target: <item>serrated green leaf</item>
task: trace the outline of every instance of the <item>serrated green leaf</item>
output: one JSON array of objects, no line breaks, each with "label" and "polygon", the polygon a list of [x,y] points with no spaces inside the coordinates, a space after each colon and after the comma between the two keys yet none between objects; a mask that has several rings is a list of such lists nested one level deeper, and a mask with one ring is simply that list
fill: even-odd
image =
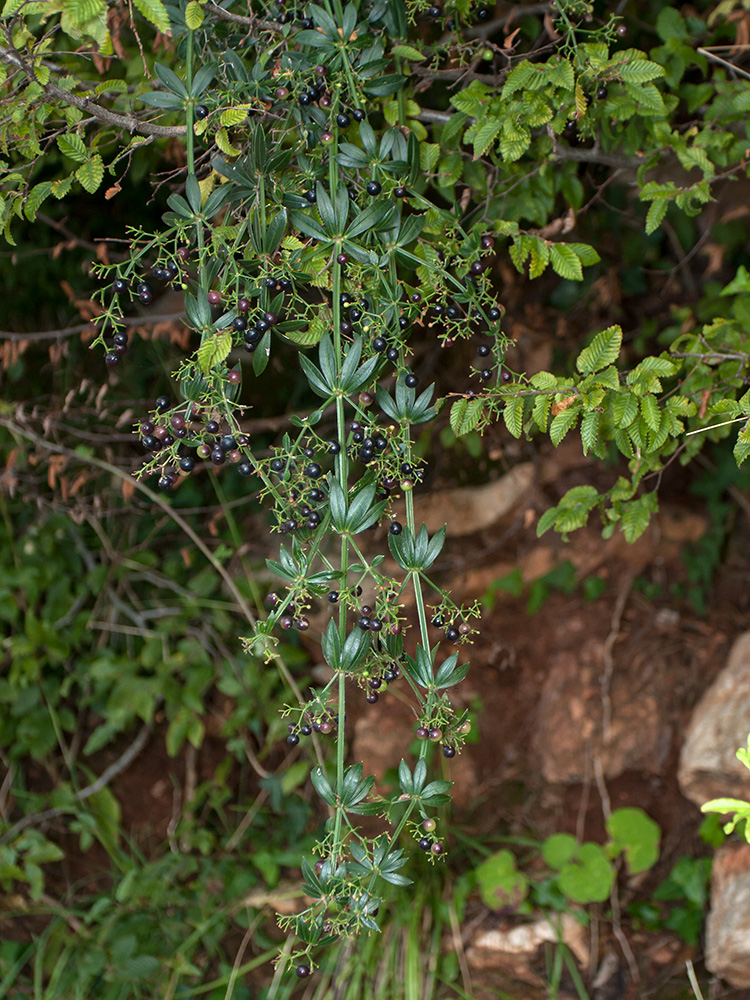
[{"label": "serrated green leaf", "polygon": [[596,447],[599,439],[599,414],[595,411],[590,411],[583,417],[580,430],[584,455],[587,455],[589,451]]},{"label": "serrated green leaf", "polygon": [[483,405],[481,398],[469,399],[462,398],[456,401],[451,408],[450,417],[450,426],[455,436],[459,437],[475,429],[479,422]]},{"label": "serrated green leaf", "polygon": [[558,275],[566,279],[580,281],[583,277],[581,261],[573,249],[565,244],[556,243],[551,245],[550,250],[550,262],[552,267]]},{"label": "serrated green leaf", "polygon": [[52,182],[46,181],[34,186],[25,200],[23,208],[24,214],[29,221],[34,221],[37,211],[44,201],[52,192]]},{"label": "serrated green leaf", "polygon": [[740,432],[736,443],[733,450],[733,454],[738,466],[741,466],[750,454],[750,429],[747,425]]},{"label": "serrated green leaf", "polygon": [[228,127],[239,125],[247,119],[247,109],[239,107],[225,109],[220,115],[220,125]]},{"label": "serrated green leaf", "polygon": [[621,526],[623,534],[628,542],[633,542],[646,530],[650,522],[651,514],[656,511],[658,505],[656,494],[652,492],[645,494],[636,500],[626,503],[621,520]]},{"label": "serrated green leaf", "polygon": [[637,416],[638,410],[638,399],[631,392],[623,391],[614,397],[613,407],[613,411],[615,423],[618,428],[625,428],[629,426]]},{"label": "serrated green leaf", "polygon": [[204,375],[208,375],[214,366],[224,361],[230,353],[232,345],[232,337],[229,330],[223,330],[207,338],[197,351],[196,355],[199,366]]},{"label": "serrated green leaf", "polygon": [[76,170],[75,175],[87,192],[91,194],[97,191],[103,179],[104,169],[101,157],[96,153],[91,159],[84,163]]},{"label": "serrated green leaf", "polygon": [[575,404],[570,407],[555,415],[550,425],[549,432],[551,442],[556,448],[568,432],[577,422],[581,414],[581,409],[580,404]]},{"label": "serrated green leaf", "polygon": [[659,430],[661,422],[661,413],[656,398],[650,394],[645,394],[640,401],[640,408],[643,418],[650,429],[655,432]]},{"label": "serrated green leaf", "polygon": [[597,334],[590,345],[581,352],[576,360],[576,368],[583,374],[588,374],[598,371],[615,362],[619,356],[622,340],[622,329],[618,326],[612,326]]},{"label": "serrated green leaf", "polygon": [[502,413],[505,424],[510,433],[517,439],[521,436],[523,424],[523,398],[519,396],[507,401],[503,408]]},{"label": "serrated green leaf", "polygon": [[497,119],[490,118],[480,123],[474,132],[472,137],[474,152],[473,157],[475,160],[481,157],[492,144],[502,129],[502,122]]},{"label": "serrated green leaf", "polygon": [[652,201],[649,207],[646,218],[645,227],[646,234],[650,235],[658,229],[666,214],[671,200],[663,197]]},{"label": "serrated green leaf", "polygon": [[170,30],[170,24],[168,15],[166,9],[162,0],[133,0],[135,6],[145,18],[163,34],[169,34]]},{"label": "serrated green leaf", "polygon": [[625,63],[618,66],[618,71],[622,80],[627,83],[644,83],[663,76],[665,72],[662,66],[643,58],[632,59]]},{"label": "serrated green leaf", "polygon": [[417,49],[412,46],[404,44],[398,44],[392,48],[392,54],[400,58],[403,58],[412,61],[422,61],[427,57]]},{"label": "serrated green leaf", "polygon": [[57,137],[57,143],[60,150],[63,154],[78,163],[84,163],[88,157],[88,152],[85,144],[80,136],[76,134],[65,134]]},{"label": "serrated green leaf", "polygon": [[228,134],[225,128],[218,128],[214,136],[217,147],[227,156],[235,157],[241,155],[242,149],[234,146],[229,139]]},{"label": "serrated green leaf", "polygon": [[185,10],[185,18],[186,26],[191,30],[197,30],[203,24],[204,18],[204,13],[202,5],[196,0],[190,0]]},{"label": "serrated green leaf", "polygon": [[530,255],[529,276],[532,280],[538,277],[545,271],[550,259],[550,246],[544,241],[538,238],[533,238],[530,247]]}]

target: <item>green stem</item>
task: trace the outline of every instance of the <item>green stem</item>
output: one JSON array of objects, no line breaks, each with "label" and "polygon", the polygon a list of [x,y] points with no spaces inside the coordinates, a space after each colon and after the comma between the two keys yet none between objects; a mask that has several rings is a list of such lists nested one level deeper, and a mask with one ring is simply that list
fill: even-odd
[{"label": "green stem", "polygon": [[[346,697],[344,672],[338,669],[338,726],[336,744],[336,793],[340,800],[343,790],[345,755],[345,727]],[[348,492],[348,460],[346,450],[346,436],[344,400],[340,394],[336,396],[336,408],[337,439],[340,449],[335,462],[336,477],[345,496]],[[332,287],[333,307],[333,330],[334,354],[337,376],[341,368],[342,342],[340,326],[341,320],[341,266],[334,258]],[[340,846],[343,807],[338,801],[334,824],[334,844],[335,864],[341,863]],[[342,535],[340,541],[340,563],[342,588],[346,587],[348,569],[349,543],[348,536]],[[348,602],[342,599],[339,609],[339,635],[342,648],[346,638],[346,622]],[[331,174],[331,199],[335,198],[337,172]]]},{"label": "green stem", "polygon": [[[186,109],[186,139],[187,169],[189,174],[195,174],[195,154],[194,149],[195,145],[194,126],[194,104],[192,98],[189,98]],[[192,87],[194,44],[194,31],[189,30],[187,36],[186,67],[186,88],[190,94]]]}]

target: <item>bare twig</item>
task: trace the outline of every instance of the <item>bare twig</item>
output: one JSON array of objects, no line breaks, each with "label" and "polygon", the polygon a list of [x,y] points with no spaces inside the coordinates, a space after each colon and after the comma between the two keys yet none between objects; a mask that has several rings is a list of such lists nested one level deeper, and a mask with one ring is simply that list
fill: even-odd
[{"label": "bare twig", "polygon": [[205,9],[216,15],[219,19],[251,28],[256,27],[262,30],[278,33],[282,32],[282,25],[255,17],[251,17],[232,13],[226,10],[211,0],[205,5]]},{"label": "bare twig", "polygon": [[610,738],[611,718],[611,709],[610,686],[614,668],[613,647],[619,636],[623,612],[635,579],[635,573],[630,573],[625,580],[617,597],[611,618],[610,631],[605,641],[602,656],[604,667],[601,679],[602,717],[602,741],[604,747],[608,746]]},{"label": "bare twig", "polygon": [[124,129],[131,134],[138,133],[142,135],[164,137],[177,137],[186,135],[186,126],[162,126],[143,121],[133,116],[124,116],[105,109],[95,102],[88,96],[82,97],[64,89],[51,82],[42,85],[38,84],[32,70],[15,49],[0,47],[0,62],[19,70],[41,87],[46,95],[73,106],[97,119],[101,123]]},{"label": "bare twig", "polygon": [[750,73],[740,69],[732,63],[722,58],[712,51],[706,48],[699,47],[695,50],[709,60],[724,67],[728,68],[733,72],[749,80],[750,80]]},{"label": "bare twig", "polygon": [[[7,340],[16,342],[31,341],[42,341],[77,335],[95,327],[95,319],[88,322],[54,330],[40,331],[21,333],[6,331],[0,331],[0,340]],[[118,318],[117,324],[127,326],[149,326],[161,322],[184,320],[184,312],[143,316]]]}]

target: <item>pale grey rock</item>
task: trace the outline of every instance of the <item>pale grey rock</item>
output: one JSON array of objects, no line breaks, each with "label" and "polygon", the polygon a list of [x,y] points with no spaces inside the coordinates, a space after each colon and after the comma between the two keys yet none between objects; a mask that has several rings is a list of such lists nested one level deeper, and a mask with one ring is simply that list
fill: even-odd
[{"label": "pale grey rock", "polygon": [[712,869],[710,910],[706,925],[706,942],[705,963],[710,972],[720,977],[737,989],[750,988],[750,844],[733,844],[725,844],[717,850]]},{"label": "pale grey rock", "polygon": [[746,747],[750,728],[750,632],[744,632],[735,642],[729,654],[726,665],[695,708],[681,753],[678,774],[678,779],[683,795],[699,806],[711,799],[722,797],[750,798],[750,772],[736,757],[737,748]]}]

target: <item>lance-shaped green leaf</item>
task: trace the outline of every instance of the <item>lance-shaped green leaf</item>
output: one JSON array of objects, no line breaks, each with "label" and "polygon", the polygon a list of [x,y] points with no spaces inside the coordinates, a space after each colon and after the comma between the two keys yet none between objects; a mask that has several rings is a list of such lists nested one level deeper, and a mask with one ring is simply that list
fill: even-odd
[{"label": "lance-shaped green leaf", "polygon": [[319,359],[320,369],[328,385],[332,387],[336,384],[336,359],[331,338],[327,333],[321,339],[319,346]]},{"label": "lance-shaped green leaf", "polygon": [[180,195],[174,193],[169,196],[167,200],[167,204],[181,219],[192,219],[195,217],[193,212],[185,199]]},{"label": "lance-shaped green leaf", "polygon": [[321,641],[322,650],[325,661],[334,671],[340,667],[340,662],[341,644],[339,631],[337,625],[332,618],[328,624],[326,631],[322,634]]},{"label": "lance-shaped green leaf", "polygon": [[313,784],[321,799],[329,805],[334,806],[336,803],[336,797],[329,781],[321,767],[316,767],[312,769],[310,777]]},{"label": "lance-shaped green leaf", "polygon": [[325,33],[331,38],[338,42],[340,38],[338,27],[330,15],[322,8],[315,4],[309,5],[308,10],[316,26],[322,28]]},{"label": "lance-shaped green leaf", "polygon": [[420,757],[415,767],[413,774],[413,784],[414,794],[420,794],[425,784],[427,773],[427,767],[424,758]]},{"label": "lance-shaped green leaf", "polygon": [[274,253],[278,248],[284,235],[287,226],[288,216],[286,209],[281,209],[274,217],[268,226],[264,235],[264,244],[266,252],[270,254]]},{"label": "lance-shaped green leaf", "polygon": [[346,6],[343,14],[342,33],[344,43],[349,40],[353,33],[357,22],[357,12],[355,6],[351,3]]},{"label": "lance-shaped green leaf", "polygon": [[172,69],[162,64],[156,62],[154,65],[155,72],[163,86],[169,91],[182,98],[188,98],[188,92],[183,82]]},{"label": "lance-shaped green leaf", "polygon": [[356,370],[360,360],[363,346],[361,337],[354,337],[354,338],[347,351],[341,370],[340,383],[342,387],[349,381]]},{"label": "lance-shaped green leaf", "polygon": [[374,483],[361,488],[349,506],[344,525],[344,530],[348,533],[353,535],[367,529],[379,520],[385,508],[386,501],[374,504],[376,489]]},{"label": "lance-shaped green leaf", "polygon": [[402,757],[398,769],[399,783],[403,793],[409,795],[414,793],[414,785],[411,772],[404,759]]},{"label": "lance-shaped green leaf", "polygon": [[341,651],[340,661],[342,670],[347,671],[354,670],[362,661],[370,650],[370,642],[369,633],[357,628],[347,636]]},{"label": "lance-shaped green leaf", "polygon": [[330,482],[330,502],[329,504],[332,524],[336,531],[340,533],[344,531],[346,526],[348,509],[347,499],[342,488],[337,479],[331,477]]},{"label": "lance-shaped green leaf", "polygon": [[348,240],[353,240],[357,237],[369,231],[373,231],[385,228],[391,223],[396,210],[394,205],[379,201],[370,205],[357,215],[346,231],[345,235]]},{"label": "lance-shaped green leaf", "polygon": [[466,677],[470,665],[466,663],[457,666],[457,658],[458,654],[454,653],[441,664],[435,676],[435,686],[438,690],[453,686],[459,683]]},{"label": "lance-shaped green leaf", "polygon": [[422,803],[426,805],[435,806],[446,804],[450,801],[450,797],[446,794],[452,786],[452,782],[440,780],[436,780],[425,786],[420,795]]},{"label": "lance-shaped green leaf", "polygon": [[374,776],[363,777],[363,766],[361,762],[348,768],[345,773],[340,795],[341,804],[346,808],[357,805],[369,794],[374,784]]},{"label": "lance-shaped green leaf", "polygon": [[227,199],[231,197],[233,193],[230,185],[226,184],[221,186],[210,193],[203,207],[202,214],[205,219],[210,219],[221,207]]},{"label": "lance-shaped green leaf", "polygon": [[433,648],[432,655],[419,644],[416,649],[414,657],[407,655],[405,666],[407,672],[417,683],[426,688],[432,687],[433,683],[433,675],[432,664],[437,647]]},{"label": "lance-shaped green leaf", "polygon": [[338,235],[339,231],[337,225],[336,213],[332,202],[327,191],[322,183],[319,180],[316,185],[316,205],[324,228],[330,236]]},{"label": "lance-shaped green leaf", "polygon": [[137,97],[141,102],[149,106],[165,110],[180,110],[184,108],[185,101],[176,95],[169,92],[149,92]]},{"label": "lance-shaped green leaf", "polygon": [[198,70],[193,79],[190,93],[193,98],[199,97],[208,87],[212,80],[216,72],[217,67],[215,63],[211,63],[203,66]]},{"label": "lance-shaped green leaf", "polygon": [[323,374],[315,365],[311,360],[301,353],[299,359],[300,364],[311,387],[315,393],[326,399],[331,397],[333,390],[328,384]]},{"label": "lance-shaped green leaf", "polygon": [[405,246],[414,241],[420,234],[425,224],[426,216],[424,215],[417,215],[409,216],[401,227],[398,234],[398,246]]},{"label": "lance-shaped green leaf", "polygon": [[413,537],[406,527],[401,534],[396,535],[388,533],[388,543],[391,553],[401,569],[407,570],[411,568],[414,558],[414,546]]},{"label": "lance-shaped green leaf", "polygon": [[340,381],[340,387],[342,391],[352,396],[370,386],[374,374],[377,368],[383,363],[380,355],[375,355],[367,361],[347,378],[345,378],[343,372]]},{"label": "lance-shaped green leaf", "polygon": [[313,218],[306,214],[300,211],[293,211],[290,216],[291,224],[303,234],[312,237],[321,241],[328,242],[329,238],[322,226]]},{"label": "lance-shaped green leaf", "polygon": [[361,169],[369,166],[370,159],[365,151],[350,143],[340,143],[339,150],[336,159],[341,166]]},{"label": "lance-shaped green leaf", "polygon": [[188,204],[195,214],[199,214],[201,210],[202,199],[201,192],[198,180],[194,174],[189,174],[185,186],[185,194]]}]

